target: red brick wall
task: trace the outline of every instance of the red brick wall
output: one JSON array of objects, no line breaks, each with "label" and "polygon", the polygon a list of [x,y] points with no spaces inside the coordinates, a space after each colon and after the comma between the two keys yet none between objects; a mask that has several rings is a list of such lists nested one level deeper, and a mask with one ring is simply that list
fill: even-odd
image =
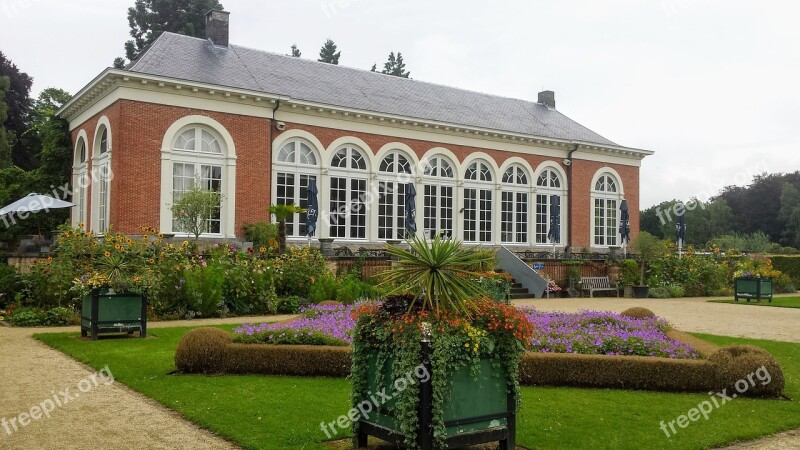
[{"label": "red brick wall", "polygon": [[[112,170],[110,222],[116,231],[133,234],[139,233],[139,225],[158,227],[160,216],[161,143],[167,130],[176,120],[189,115],[205,115],[221,123],[232,136],[237,152],[236,174],[236,233],[241,236],[242,223],[268,219],[267,209],[271,201],[270,192],[271,142],[282,132],[274,132],[269,119],[124,100],[120,100],[87,121],[73,131],[73,141],[77,140],[78,131],[86,130],[91,151],[97,119],[105,114],[110,120],[112,136]],[[590,220],[591,214],[589,193],[592,178],[597,170],[605,166],[612,167],[620,174],[630,209],[632,238],[639,233],[639,167],[609,164],[576,159],[573,163],[572,205],[569,223],[573,247],[590,247]],[[489,154],[500,167],[508,157],[517,156],[527,161],[533,169],[548,159],[561,166],[561,159],[428,141],[401,138],[291,123],[286,123],[286,130],[302,129],[316,136],[326,147],[336,139],[347,136],[354,136],[364,141],[375,152],[388,143],[399,142],[406,144],[421,158],[430,148],[441,147],[450,149],[461,162],[470,154],[478,151]]]},{"label": "red brick wall", "polygon": [[74,130],[73,141],[82,128],[86,131],[91,142],[97,121],[103,115],[108,116],[111,124],[112,138],[112,170],[110,222],[116,231],[138,235],[140,226],[146,225],[158,228],[160,217],[161,147],[163,138],[168,128],[177,120],[188,115],[201,115],[209,117],[221,123],[231,135],[236,149],[236,231],[240,234],[243,223],[267,219],[271,183],[270,176],[270,144],[272,140],[270,120],[261,118],[126,100],[119,100]]}]

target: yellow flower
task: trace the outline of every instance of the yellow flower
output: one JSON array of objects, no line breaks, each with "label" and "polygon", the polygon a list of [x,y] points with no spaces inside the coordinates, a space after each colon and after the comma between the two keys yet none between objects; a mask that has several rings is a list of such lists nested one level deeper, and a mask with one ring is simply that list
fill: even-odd
[{"label": "yellow flower", "polygon": [[79,228],[81,228],[81,229],[85,227],[85,224],[83,223],[79,223]]},{"label": "yellow flower", "polygon": [[267,248],[262,246],[262,247],[259,248],[259,252],[261,253],[265,253],[267,249],[265,249]]},{"label": "yellow flower", "polygon": [[109,257],[111,255],[109,251],[106,251],[104,254],[105,257]]},{"label": "yellow flower", "polygon": [[187,241],[183,241],[182,244],[184,247],[189,245],[189,242]]},{"label": "yellow flower", "polygon": [[161,239],[163,238],[163,233],[158,233],[158,238]]},{"label": "yellow flower", "polygon": [[126,243],[130,245],[131,243],[132,245],[132,239],[128,238],[126,239]]},{"label": "yellow flower", "polygon": [[151,258],[147,261],[151,264],[154,264],[155,262],[154,258]]},{"label": "yellow flower", "polygon": [[115,244],[114,248],[117,250],[121,250],[119,249],[121,248],[119,244]]}]

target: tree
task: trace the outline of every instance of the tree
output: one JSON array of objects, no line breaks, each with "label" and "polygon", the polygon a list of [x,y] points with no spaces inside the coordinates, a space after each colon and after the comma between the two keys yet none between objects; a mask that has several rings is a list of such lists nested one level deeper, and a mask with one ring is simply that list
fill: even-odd
[{"label": "tree", "polygon": [[372,71],[370,72],[376,72],[377,70],[377,66],[378,65],[374,64],[373,65],[370,70]]},{"label": "tree", "polygon": [[327,39],[320,50],[318,62],[322,62],[337,65],[339,64],[339,59],[341,55],[340,51],[337,52],[337,46],[331,39]]},{"label": "tree", "polygon": [[780,206],[779,217],[784,224],[784,242],[797,248],[800,248],[800,191],[793,185],[789,183],[784,183],[782,189],[780,200]]},{"label": "tree", "polygon": [[177,218],[177,223],[180,230],[194,235],[196,241],[201,234],[208,231],[208,223],[218,213],[222,197],[219,191],[206,189],[198,177],[192,184],[187,191],[181,193],[178,200],[172,206],[173,215]]},{"label": "tree", "polygon": [[286,226],[286,221],[290,219],[294,214],[307,212],[306,210],[289,202],[288,204],[282,204],[270,205],[269,210],[270,214],[273,214],[278,222],[278,236],[279,252],[284,254],[286,247],[286,241],[287,237]]},{"label": "tree", "polygon": [[398,51],[396,58],[394,53],[390,52],[388,60],[384,65],[384,70],[383,68],[382,73],[386,74],[405,78],[409,78],[411,72],[405,71],[405,63],[404,65],[402,54]]},{"label": "tree", "polygon": [[648,263],[653,260],[666,253],[666,248],[663,241],[643,230],[632,243],[632,247],[633,249],[639,257],[641,262],[640,275],[640,286],[645,286],[645,272]]},{"label": "tree", "polygon": [[39,170],[44,178],[48,178],[53,186],[62,186],[70,182],[73,159],[73,151],[68,121],[56,116],[56,112],[71,98],[70,94],[63,90],[51,87],[42,91],[34,103],[34,107],[32,111],[30,127],[26,134],[35,133],[41,145],[41,150],[38,156],[40,163]]},{"label": "tree", "polygon": [[291,49],[291,55],[289,56],[296,57],[300,58],[302,54],[296,44],[292,44]]},{"label": "tree", "polygon": [[121,57],[118,57],[114,59],[113,63],[113,67],[116,69],[124,69],[126,65],[126,63],[125,58]]},{"label": "tree", "polygon": [[205,38],[205,14],[210,10],[223,10],[222,4],[216,0],[136,0],[135,5],[128,9],[128,20],[132,39],[125,43],[126,58],[132,61],[163,32],[167,31],[194,37]]},{"label": "tree", "polygon": [[11,149],[11,142],[4,125],[3,124],[8,117],[8,107],[5,101],[5,97],[10,88],[10,78],[6,76],[2,76],[0,79],[0,168],[6,168],[12,166]]},{"label": "tree", "polygon": [[29,95],[33,80],[29,75],[20,70],[0,51],[0,77],[9,77],[9,88],[5,90],[4,101],[7,107],[7,116],[0,124],[4,126],[11,149],[11,157],[14,164],[26,170],[31,170],[37,166],[32,145],[21,138],[27,127],[28,116],[32,105]]}]

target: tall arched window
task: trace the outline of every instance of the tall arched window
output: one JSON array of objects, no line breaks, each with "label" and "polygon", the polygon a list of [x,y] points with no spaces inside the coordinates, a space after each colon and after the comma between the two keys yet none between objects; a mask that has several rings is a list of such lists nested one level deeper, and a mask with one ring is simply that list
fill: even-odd
[{"label": "tall arched window", "polygon": [[[558,172],[551,168],[545,168],[539,175],[537,179],[536,204],[536,214],[535,237],[537,244],[549,244],[553,243],[548,238],[548,234],[550,230],[550,217],[554,212],[553,196],[558,196],[558,206],[563,205],[562,197],[563,189],[563,182]],[[563,224],[563,216],[559,222]],[[560,239],[559,241],[554,243],[560,243]]]},{"label": "tall arched window", "polygon": [[110,212],[110,193],[112,138],[106,122],[101,119],[101,123],[95,133],[93,155],[93,179],[94,183],[92,188],[93,230],[98,233],[103,233],[107,232],[109,228]]},{"label": "tall arched window", "polygon": [[[303,208],[308,208],[308,188],[311,183],[317,183],[319,171],[319,161],[311,145],[303,140],[295,139],[283,145],[277,153],[275,164],[276,191],[275,198],[277,204],[285,204],[292,203]],[[286,224],[287,230],[287,236],[296,237],[306,236],[306,213],[294,215]]]},{"label": "tall arched window", "polygon": [[86,140],[83,136],[78,138],[74,157],[73,168],[73,182],[72,189],[73,201],[76,205],[76,209],[74,210],[72,223],[75,227],[79,224],[86,224],[87,218],[87,208],[88,204],[87,197],[87,189],[90,182],[88,175],[88,158]]},{"label": "tall arched window", "polygon": [[[177,135],[172,144],[172,205],[176,204],[181,198],[183,194],[192,188],[197,182],[204,189],[221,193],[220,201],[211,216],[206,222],[204,232],[210,234],[222,234],[222,215],[221,210],[223,198],[227,194],[224,189],[223,177],[225,162],[225,156],[222,141],[213,131],[202,126],[192,125],[181,130]],[[173,215],[173,232],[185,232],[177,217]]]},{"label": "tall arched window", "polygon": [[423,215],[423,226],[425,237],[431,240],[437,236],[452,237],[453,231],[455,176],[453,165],[445,158],[441,156],[435,156],[427,161],[423,175],[423,198],[424,202]]},{"label": "tall arched window", "polygon": [[529,180],[523,168],[517,165],[512,165],[504,172],[502,180],[503,187],[501,193],[501,241],[505,243],[528,243],[529,191]]},{"label": "tall arched window", "polygon": [[378,239],[385,240],[402,239],[406,237],[405,224],[405,198],[406,184],[412,182],[411,173],[412,175],[411,165],[407,157],[400,152],[391,152],[384,157],[379,166],[378,185]]},{"label": "tall arched window", "polygon": [[603,173],[597,179],[592,187],[593,221],[593,245],[598,246],[613,246],[618,245],[618,208],[621,189],[615,177],[609,173]]},{"label": "tall arched window", "polygon": [[366,239],[367,221],[366,204],[368,171],[366,158],[361,150],[353,146],[340,147],[334,154],[330,166],[330,222],[329,235],[334,238],[355,239]]},{"label": "tall arched window", "polygon": [[493,175],[489,164],[483,161],[475,161],[468,166],[465,175],[464,202],[464,241],[471,242],[492,242],[492,219]]}]

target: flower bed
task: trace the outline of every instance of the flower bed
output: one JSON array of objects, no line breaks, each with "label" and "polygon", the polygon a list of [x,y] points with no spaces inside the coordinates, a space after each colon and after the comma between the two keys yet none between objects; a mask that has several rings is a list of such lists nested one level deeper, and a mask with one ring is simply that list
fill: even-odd
[{"label": "flower bed", "polygon": [[[541,311],[530,308],[520,309],[534,326],[534,336],[531,342],[531,351],[543,353],[569,353],[603,355],[624,355],[653,356],[683,359],[698,359],[697,351],[689,345],[670,338],[665,334],[669,327],[665,319],[653,318],[636,319],[609,312],[585,311],[573,314]],[[355,324],[352,314],[357,306],[335,305],[315,305],[304,309],[299,318],[287,323],[253,325],[245,324],[235,330],[234,341],[244,343],[334,345],[349,345],[352,341],[352,330]]]}]

